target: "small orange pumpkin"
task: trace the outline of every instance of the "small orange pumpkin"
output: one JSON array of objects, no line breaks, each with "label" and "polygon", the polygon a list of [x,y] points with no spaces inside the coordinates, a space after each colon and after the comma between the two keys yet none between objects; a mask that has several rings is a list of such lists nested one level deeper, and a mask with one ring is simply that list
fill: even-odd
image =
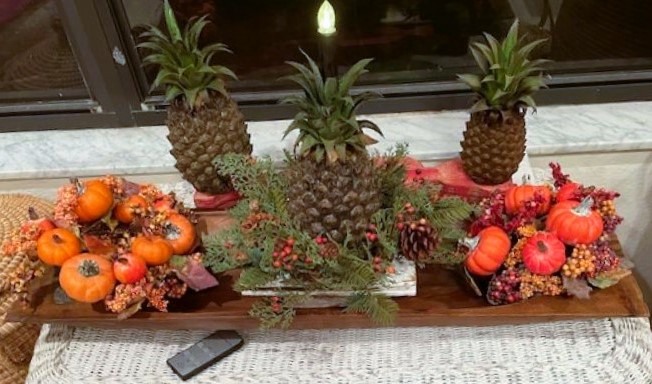
[{"label": "small orange pumpkin", "polygon": [[139,195],[133,195],[118,203],[115,207],[113,212],[115,219],[122,223],[127,224],[132,223],[135,218],[138,211],[143,212],[148,208],[148,204],[145,198]]},{"label": "small orange pumpkin", "polygon": [[470,273],[481,276],[489,276],[499,269],[509,252],[511,247],[511,242],[506,232],[497,226],[491,226],[481,230],[476,237],[464,239],[463,244],[469,247],[469,252],[465,261],[465,266]]},{"label": "small orange pumpkin", "polygon": [[85,303],[94,303],[102,300],[113,291],[115,281],[112,262],[104,257],[94,254],[84,253],[75,256],[67,260],[62,267],[59,276],[59,282],[61,287],[68,296],[77,301]]},{"label": "small orange pumpkin", "polygon": [[604,228],[604,224],[602,218],[598,212],[592,209],[593,201],[592,197],[587,197],[581,202],[570,200],[563,201],[553,206],[546,221],[546,228],[551,232],[556,234],[562,242],[569,245],[584,244],[589,244],[595,241],[602,235]]},{"label": "small orange pumpkin", "polygon": [[174,253],[174,250],[171,244],[163,238],[159,236],[138,236],[131,244],[131,253],[140,257],[149,265],[160,265],[168,262]]},{"label": "small orange pumpkin", "polygon": [[75,213],[78,217],[79,223],[88,223],[100,219],[108,213],[113,204],[113,193],[109,187],[99,180],[91,180],[81,183],[76,180],[72,181],[76,183],[78,191],[77,204],[75,209]]},{"label": "small orange pumpkin", "polygon": [[47,231],[40,236],[37,241],[37,254],[40,260],[49,265],[60,266],[67,260],[81,252],[81,243],[75,234],[68,230],[63,228],[56,228]]},{"label": "small orange pumpkin", "polygon": [[524,207],[526,202],[533,200],[538,193],[543,199],[544,203],[538,207],[537,214],[539,215],[543,215],[547,213],[550,207],[551,197],[551,190],[546,186],[538,186],[527,184],[523,185],[511,187],[507,192],[505,196],[505,205],[507,213],[512,215],[517,213]]},{"label": "small orange pumpkin", "polygon": [[185,254],[191,250],[195,244],[196,232],[194,225],[184,216],[178,213],[170,213],[165,224],[165,238],[169,241],[173,248],[175,254],[180,255]]}]

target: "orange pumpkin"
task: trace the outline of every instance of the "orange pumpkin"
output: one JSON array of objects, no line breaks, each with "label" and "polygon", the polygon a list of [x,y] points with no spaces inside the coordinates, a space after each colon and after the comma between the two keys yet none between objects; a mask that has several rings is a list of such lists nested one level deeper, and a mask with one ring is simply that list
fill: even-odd
[{"label": "orange pumpkin", "polygon": [[538,193],[543,199],[544,203],[540,205],[537,211],[538,215],[543,215],[547,213],[550,207],[551,197],[551,190],[546,186],[538,186],[526,184],[525,185],[515,186],[510,188],[505,195],[505,204],[507,213],[512,215],[517,213],[524,207],[526,202],[533,200]]},{"label": "orange pumpkin", "polygon": [[171,244],[163,238],[159,236],[138,236],[131,244],[131,253],[140,257],[149,265],[160,265],[168,262],[174,253],[174,250]]},{"label": "orange pumpkin", "polygon": [[467,238],[462,242],[469,248],[469,252],[465,261],[465,266],[470,273],[481,276],[488,276],[492,274],[500,268],[511,248],[511,242],[506,232],[497,226],[491,226],[480,231],[478,235],[472,239]]},{"label": "orange pumpkin", "polygon": [[99,180],[93,180],[85,181],[83,184],[75,180],[78,190],[77,204],[75,209],[75,213],[78,217],[79,223],[88,223],[99,219],[106,215],[110,210],[113,204],[113,193],[109,187]]},{"label": "orange pumpkin", "polygon": [[57,228],[46,231],[38,238],[37,245],[37,254],[40,260],[49,265],[60,266],[67,260],[81,252],[81,243],[75,234],[68,230],[63,228]]},{"label": "orange pumpkin", "polygon": [[196,232],[194,225],[184,216],[178,213],[170,213],[165,224],[165,238],[169,241],[173,248],[175,254],[180,255],[185,254],[191,250],[195,244]]},{"label": "orange pumpkin", "polygon": [[556,234],[562,242],[570,245],[583,244],[589,244],[597,240],[603,234],[604,224],[602,218],[598,212],[592,209],[593,201],[592,197],[587,197],[581,202],[570,200],[563,201],[553,206],[546,221],[546,228],[551,232]]},{"label": "orange pumpkin", "polygon": [[143,212],[147,209],[148,205],[146,199],[139,195],[133,195],[118,203],[115,207],[113,213],[115,218],[120,222],[126,224],[132,223],[136,216],[136,212]]},{"label": "orange pumpkin", "polygon": [[68,296],[77,301],[85,303],[94,303],[102,300],[113,291],[115,281],[112,262],[104,257],[94,254],[84,253],[75,256],[66,261],[62,267],[59,276],[59,282],[61,287]]}]

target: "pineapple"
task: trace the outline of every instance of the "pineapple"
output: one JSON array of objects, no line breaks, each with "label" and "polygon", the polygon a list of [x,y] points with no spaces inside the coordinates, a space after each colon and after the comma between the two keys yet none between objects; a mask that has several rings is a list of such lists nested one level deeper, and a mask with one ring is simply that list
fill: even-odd
[{"label": "pineapple", "polygon": [[144,64],[159,65],[159,71],[152,85],[152,89],[162,85],[166,88],[165,98],[171,102],[167,112],[168,139],[172,146],[171,153],[176,160],[176,167],[183,175],[198,191],[210,194],[219,194],[232,190],[229,179],[219,176],[213,164],[214,158],[219,155],[229,153],[251,154],[252,148],[243,115],[236,104],[230,97],[225,88],[224,77],[237,78],[230,69],[220,65],[211,65],[211,59],[217,52],[230,52],[226,45],[219,43],[212,44],[200,49],[198,45],[200,36],[203,29],[208,23],[205,16],[188,22],[183,31],[179,28],[172,9],[166,0],[164,6],[167,35],[152,25],[140,36],[146,39],[139,47],[151,50],[151,54],[144,58]]},{"label": "pineapple", "polygon": [[546,40],[538,40],[525,44],[524,37],[518,38],[518,21],[515,21],[504,40],[500,43],[492,35],[484,34],[488,44],[474,43],[469,48],[482,72],[481,75],[472,74],[458,75],[459,79],[468,85],[476,94],[478,99],[472,108],[470,119],[466,124],[462,145],[461,159],[465,171],[473,181],[479,184],[494,185],[508,181],[516,171],[525,154],[526,143],[525,114],[527,107],[535,108],[535,103],[531,95],[545,86],[541,72],[542,67],[548,60],[528,60],[529,53]]},{"label": "pineapple", "polygon": [[355,64],[339,81],[334,78],[323,79],[315,62],[304,53],[308,61],[308,67],[295,62],[288,63],[299,72],[286,78],[302,87],[303,95],[286,97],[282,102],[297,106],[299,111],[284,135],[298,129],[294,155],[289,158],[285,174],[290,185],[288,192],[288,211],[295,222],[312,236],[327,235],[333,240],[341,243],[350,235],[353,240],[362,239],[373,215],[381,206],[380,176],[367,150],[365,146],[376,142],[362,131],[368,127],[383,136],[380,130],[372,121],[357,121],[355,111],[362,102],[375,95],[368,92],[353,96],[349,94],[350,87],[361,74],[367,72],[365,68],[372,59],[364,59]]}]

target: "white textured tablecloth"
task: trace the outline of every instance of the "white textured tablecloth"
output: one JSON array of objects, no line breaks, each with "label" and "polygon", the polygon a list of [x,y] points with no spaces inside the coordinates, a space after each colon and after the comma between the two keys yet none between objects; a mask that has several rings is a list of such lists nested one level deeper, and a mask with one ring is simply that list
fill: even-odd
[{"label": "white textured tablecloth", "polygon": [[[242,349],[191,379],[187,383],[339,383],[416,383],[477,384],[510,383],[608,384],[613,383],[652,384],[652,335],[648,318],[621,318],[528,325],[467,328],[461,327],[361,329],[355,330],[299,331],[255,331],[243,333],[246,344]],[[165,360],[198,341],[211,332],[190,331],[105,330],[59,326],[44,326],[35,349],[27,383],[76,384],[111,383],[118,384],[181,383],[167,365]]]}]

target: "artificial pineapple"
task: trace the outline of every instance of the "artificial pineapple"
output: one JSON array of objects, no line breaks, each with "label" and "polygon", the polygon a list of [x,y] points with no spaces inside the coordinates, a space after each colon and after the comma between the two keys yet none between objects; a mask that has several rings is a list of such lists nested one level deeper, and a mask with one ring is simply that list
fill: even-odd
[{"label": "artificial pineapple", "polygon": [[295,144],[295,156],[289,160],[285,174],[290,185],[288,192],[288,209],[291,216],[301,228],[314,236],[327,235],[336,242],[343,242],[349,234],[354,240],[362,238],[371,221],[371,216],[381,207],[380,177],[365,146],[376,141],[363,133],[363,128],[369,128],[382,135],[380,129],[371,121],[357,121],[355,111],[360,103],[372,97],[371,92],[353,96],[349,94],[350,87],[360,75],[366,72],[365,68],[371,60],[365,59],[358,62],[339,80],[332,78],[323,79],[315,62],[306,54],[309,67],[290,61],[298,73],[287,78],[302,87],[303,95],[286,97],[283,102],[294,105],[300,109],[285,134],[297,130],[299,134]]},{"label": "artificial pineapple", "polygon": [[466,124],[462,145],[461,159],[465,171],[473,181],[479,184],[495,185],[508,181],[516,171],[524,156],[526,145],[525,114],[527,107],[535,108],[535,103],[531,95],[545,86],[541,72],[542,66],[547,60],[528,60],[528,54],[546,40],[542,39],[524,45],[524,38],[518,39],[518,21],[515,21],[504,40],[500,43],[492,35],[484,34],[488,44],[474,43],[469,47],[482,72],[480,75],[472,74],[458,75],[459,79],[468,85],[476,94],[478,99],[472,108],[470,119]]},{"label": "artificial pineapple", "polygon": [[206,16],[189,22],[181,32],[172,10],[167,0],[164,5],[167,34],[152,25],[140,36],[148,39],[138,47],[152,50],[151,54],[144,58],[144,63],[159,65],[159,71],[152,85],[152,90],[162,84],[166,89],[165,97],[170,103],[166,122],[169,129],[168,139],[172,146],[171,154],[176,158],[176,167],[197,190],[205,193],[214,194],[228,192],[231,188],[228,178],[219,177],[213,163],[214,158],[219,155],[229,153],[251,154],[252,148],[243,115],[225,88],[224,77],[237,78],[232,71],[222,65],[211,65],[211,59],[217,52],[230,52],[226,45],[219,43],[212,44],[200,49],[198,45],[200,36],[207,23]]}]

